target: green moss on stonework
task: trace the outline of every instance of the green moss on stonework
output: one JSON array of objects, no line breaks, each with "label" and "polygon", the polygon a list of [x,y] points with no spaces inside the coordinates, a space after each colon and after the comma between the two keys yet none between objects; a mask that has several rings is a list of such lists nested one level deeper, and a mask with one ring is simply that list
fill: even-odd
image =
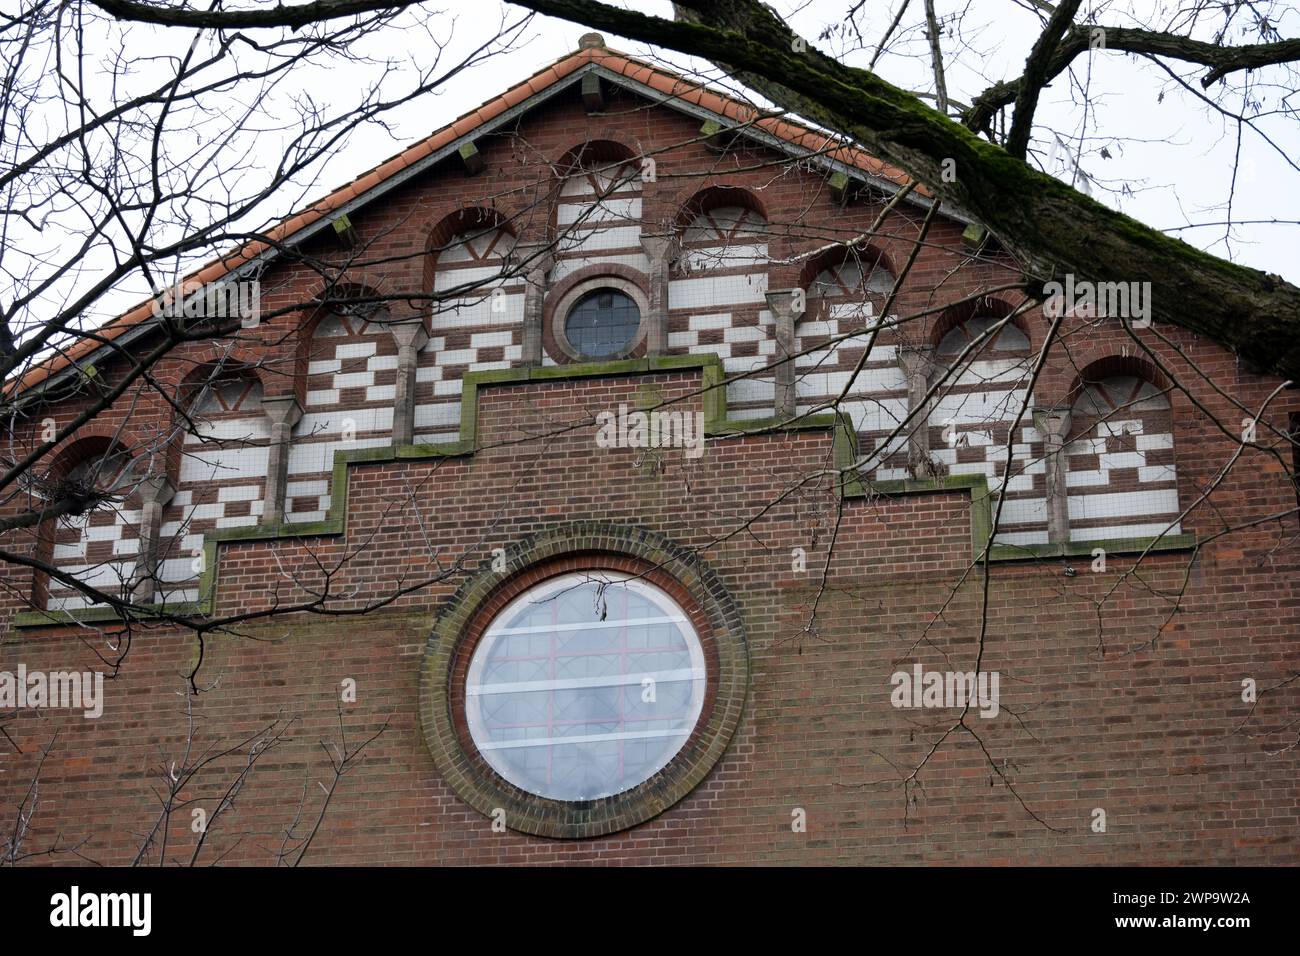
[{"label": "green moss on stonework", "polygon": [[987,477],[980,475],[951,475],[940,479],[928,480],[907,479],[871,482],[865,487],[865,494],[886,497],[920,493],[966,492],[970,497],[972,560],[982,560],[987,545],[987,561],[992,562],[1008,562],[1083,555],[1091,555],[1095,549],[1102,549],[1108,554],[1136,554],[1196,549],[1198,541],[1195,534],[1185,534],[1027,545],[989,544],[991,534],[994,497],[990,492]]},{"label": "green moss on stonework", "polygon": [[[14,616],[13,626],[18,628],[45,627],[108,623],[122,621],[122,615],[110,606],[92,606],[73,610],[35,610],[20,612]],[[206,607],[200,602],[176,602],[178,603],[146,605],[144,612],[135,616],[145,618],[154,614],[165,613],[178,616],[194,616],[207,613]]]},{"label": "green moss on stonework", "polygon": [[1095,551],[1101,550],[1107,554],[1139,554],[1147,552],[1163,552],[1196,549],[1198,541],[1195,534],[1170,535],[1064,542],[1049,544],[1017,545],[994,544],[991,549],[990,559],[997,561],[1037,560],[1060,557],[1093,557]]}]

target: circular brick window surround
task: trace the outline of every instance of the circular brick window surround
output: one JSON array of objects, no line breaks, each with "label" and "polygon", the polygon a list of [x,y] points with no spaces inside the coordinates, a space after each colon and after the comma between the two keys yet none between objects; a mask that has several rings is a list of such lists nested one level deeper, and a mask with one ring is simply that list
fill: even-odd
[{"label": "circular brick window surround", "polygon": [[[433,628],[423,666],[420,705],[422,730],[439,772],[469,805],[516,831],[554,838],[587,838],[627,829],[661,814],[696,788],[723,754],[739,722],[748,687],[748,652],[740,611],[712,570],[694,555],[657,534],[633,527],[585,522],[553,529],[506,548],[506,571],[487,568],[472,575],[455,593]],[[623,637],[611,649],[598,646],[611,632],[582,623],[558,630],[566,651],[607,651],[604,668],[571,670],[572,678],[549,672],[555,661],[554,626],[536,627],[537,620],[590,621],[591,594],[600,594],[600,612]],[[540,682],[534,652],[548,660]],[[656,674],[649,693],[642,672]],[[583,742],[573,746],[564,733],[579,735]],[[611,663],[620,654],[633,663]],[[532,628],[541,636],[530,645]],[[544,721],[529,717],[545,711]]]},{"label": "circular brick window surround", "polygon": [[[648,297],[638,283],[619,275],[601,274],[586,276],[577,273],[569,286],[556,288],[556,296],[550,306],[550,333],[556,347],[568,360],[581,362],[612,360],[632,356],[645,341],[650,307]],[[640,313],[637,328],[617,350],[603,352],[599,355],[587,355],[568,337],[568,323],[573,312],[592,296],[603,292],[611,292],[626,300]]]}]

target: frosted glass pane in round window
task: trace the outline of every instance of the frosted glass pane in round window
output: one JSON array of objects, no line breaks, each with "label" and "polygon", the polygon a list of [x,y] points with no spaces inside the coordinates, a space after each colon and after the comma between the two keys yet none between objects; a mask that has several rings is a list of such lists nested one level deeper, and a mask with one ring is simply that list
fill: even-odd
[{"label": "frosted glass pane in round window", "polygon": [[556,577],[518,596],[494,619],[473,652],[467,676],[465,699],[469,732],[482,757],[506,780],[531,793],[557,800],[576,801],[603,798],[633,788],[663,768],[682,748],[700,717],[707,682],[701,644],[686,614],[666,593],[644,581],[614,572],[593,571]]},{"label": "frosted glass pane in round window", "polygon": [[573,347],[584,357],[601,358],[623,354],[632,345],[640,323],[640,312],[636,303],[630,296],[613,289],[597,289],[581,297],[569,313],[565,323],[565,335]]}]

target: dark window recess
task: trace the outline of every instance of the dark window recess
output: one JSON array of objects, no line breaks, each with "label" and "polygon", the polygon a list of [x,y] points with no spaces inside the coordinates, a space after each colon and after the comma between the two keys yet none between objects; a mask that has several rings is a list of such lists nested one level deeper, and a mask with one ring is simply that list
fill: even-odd
[{"label": "dark window recess", "polygon": [[624,293],[610,289],[599,289],[582,296],[569,313],[565,325],[565,336],[573,347],[584,357],[602,358],[620,355],[628,351],[634,341],[640,322],[640,311],[634,300]]}]

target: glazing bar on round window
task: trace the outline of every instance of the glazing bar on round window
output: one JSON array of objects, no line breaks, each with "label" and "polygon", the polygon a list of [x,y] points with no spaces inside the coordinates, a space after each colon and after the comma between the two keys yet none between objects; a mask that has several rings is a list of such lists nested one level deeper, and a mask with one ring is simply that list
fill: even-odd
[{"label": "glazing bar on round window", "polygon": [[483,743],[478,744],[480,750],[500,750],[601,742],[688,736],[693,728],[660,730],[616,732],[601,734],[577,735],[569,737],[554,737]]},{"label": "glazing bar on round window", "polygon": [[510,635],[547,632],[545,633],[582,631],[659,624],[687,624],[687,618],[676,616],[660,616],[609,620],[590,622],[578,622],[566,624],[547,624],[531,626],[493,628],[493,635]]},{"label": "glazing bar on round window", "polygon": [[595,677],[484,684],[466,687],[466,696],[509,693],[520,693],[583,688],[639,685],[648,679],[660,684],[705,679],[706,675],[702,668],[684,668],[667,671],[649,671],[639,674],[608,675]]}]

